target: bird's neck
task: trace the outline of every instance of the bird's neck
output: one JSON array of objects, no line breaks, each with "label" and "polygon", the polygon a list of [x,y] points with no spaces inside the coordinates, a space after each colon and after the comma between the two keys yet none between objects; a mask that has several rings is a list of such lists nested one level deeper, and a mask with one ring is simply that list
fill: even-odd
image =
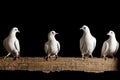
[{"label": "bird's neck", "polygon": [[14,32],[10,32],[9,36],[12,37],[16,37],[16,33]]},{"label": "bird's neck", "polygon": [[87,36],[91,35],[90,31],[89,30],[86,32],[83,33]]},{"label": "bird's neck", "polygon": [[108,37],[111,39],[109,40],[116,40],[116,38],[117,37],[113,36]]},{"label": "bird's neck", "polygon": [[47,38],[51,41],[56,40],[55,37],[56,36],[50,36]]}]

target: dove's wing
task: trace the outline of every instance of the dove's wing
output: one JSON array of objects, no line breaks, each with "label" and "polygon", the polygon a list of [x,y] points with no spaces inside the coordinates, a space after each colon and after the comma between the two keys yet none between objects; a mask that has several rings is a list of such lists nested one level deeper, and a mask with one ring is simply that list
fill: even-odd
[{"label": "dove's wing", "polygon": [[97,38],[93,37],[94,38],[93,45],[93,49],[95,49],[96,45],[96,39]]},{"label": "dove's wing", "polygon": [[115,53],[118,51],[119,47],[119,43],[117,42],[116,50]]},{"label": "dove's wing", "polygon": [[3,45],[4,47],[7,51],[8,53],[10,50],[8,43],[8,37],[3,40]]},{"label": "dove's wing", "polygon": [[6,47],[6,42],[7,38],[6,37],[3,41],[3,45],[5,49]]},{"label": "dove's wing", "polygon": [[80,48],[81,52],[87,51],[85,50],[86,48],[85,49],[86,46],[86,42],[85,44],[84,40],[85,42],[84,37],[83,35],[82,38],[80,40]]},{"label": "dove's wing", "polygon": [[57,40],[57,46],[59,52],[60,50],[60,44]]},{"label": "dove's wing", "polygon": [[17,51],[20,52],[20,47],[19,40],[17,38],[14,43],[14,45]]},{"label": "dove's wing", "polygon": [[109,46],[108,42],[106,40],[103,44],[101,52],[101,55],[105,54],[108,50]]},{"label": "dove's wing", "polygon": [[48,47],[49,49],[49,42],[46,42],[44,46],[45,53],[49,54],[48,53],[48,49],[49,51]]}]

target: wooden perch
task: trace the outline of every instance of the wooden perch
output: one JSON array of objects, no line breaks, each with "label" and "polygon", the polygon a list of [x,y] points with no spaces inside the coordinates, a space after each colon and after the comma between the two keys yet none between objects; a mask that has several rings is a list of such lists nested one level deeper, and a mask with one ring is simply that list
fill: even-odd
[{"label": "wooden perch", "polygon": [[118,59],[116,58],[109,58],[106,60],[105,60],[102,58],[89,58],[83,59],[79,57],[75,58],[71,57],[61,57],[56,60],[52,59],[48,61],[47,61],[42,57],[21,57],[21,58],[15,61],[13,61],[13,58],[5,58],[7,59],[0,58],[0,70],[21,70],[36,71],[42,71],[47,73],[51,72],[60,71],[78,71],[93,72],[97,73],[107,71],[118,71]]}]

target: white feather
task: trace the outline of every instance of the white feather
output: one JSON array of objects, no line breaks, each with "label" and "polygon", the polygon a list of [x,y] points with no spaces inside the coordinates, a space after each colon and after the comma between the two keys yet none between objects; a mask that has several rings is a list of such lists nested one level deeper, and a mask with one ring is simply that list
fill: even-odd
[{"label": "white feather", "polygon": [[14,57],[18,57],[20,52],[20,46],[19,41],[16,37],[16,32],[19,32],[18,28],[14,27],[15,28],[12,28],[8,36],[9,37],[6,37],[3,41],[3,45],[6,50],[8,53],[9,54],[5,57],[8,57],[11,53]]},{"label": "white feather", "polygon": [[93,36],[92,36],[88,27],[89,26],[83,25],[83,27],[79,29],[83,30],[84,34],[83,32],[83,35],[80,40],[80,49],[82,56],[83,58],[84,56],[85,55],[90,55],[92,58],[92,54],[96,46],[96,38]]},{"label": "white feather", "polygon": [[44,46],[45,52],[45,53],[50,55],[53,54],[58,55],[58,53],[60,50],[60,44],[55,38],[55,36],[56,32],[54,31],[50,31],[48,35],[48,40],[45,44]]},{"label": "white feather", "polygon": [[107,35],[109,35],[109,36],[108,40],[104,41],[101,52],[101,56],[107,57],[105,56],[109,55],[107,56],[113,56],[116,52],[117,54],[117,52],[119,48],[119,44],[117,40],[116,39],[114,31],[109,31]]}]

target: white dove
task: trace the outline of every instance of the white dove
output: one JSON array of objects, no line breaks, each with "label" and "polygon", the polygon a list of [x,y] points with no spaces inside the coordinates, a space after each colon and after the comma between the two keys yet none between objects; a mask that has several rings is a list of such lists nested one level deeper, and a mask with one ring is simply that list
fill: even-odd
[{"label": "white dove", "polygon": [[50,31],[48,34],[48,40],[45,44],[44,46],[45,52],[47,55],[45,58],[47,60],[52,57],[55,57],[55,61],[56,60],[58,56],[58,52],[60,51],[60,44],[55,38],[56,33],[57,34],[59,34],[54,31]]},{"label": "white dove", "polygon": [[119,43],[116,39],[114,31],[110,30],[107,34],[108,36],[109,34],[109,36],[108,40],[104,41],[101,51],[101,56],[105,58],[106,60],[106,56],[110,56],[114,57],[115,53],[117,53],[117,52],[119,48]]},{"label": "white dove", "polygon": [[80,49],[82,56],[82,58],[85,58],[85,54],[86,55],[93,57],[93,55],[92,54],[96,46],[96,38],[92,36],[88,27],[89,26],[84,25],[79,29],[82,30],[83,30],[83,35],[80,40]]},{"label": "white dove", "polygon": [[19,58],[20,50],[20,46],[19,41],[16,37],[16,32],[20,32],[17,27],[13,27],[10,32],[8,36],[9,37],[6,37],[3,41],[3,45],[6,50],[8,53],[4,58],[6,58],[10,55],[12,54],[14,56],[14,60],[16,60],[16,58]]}]

